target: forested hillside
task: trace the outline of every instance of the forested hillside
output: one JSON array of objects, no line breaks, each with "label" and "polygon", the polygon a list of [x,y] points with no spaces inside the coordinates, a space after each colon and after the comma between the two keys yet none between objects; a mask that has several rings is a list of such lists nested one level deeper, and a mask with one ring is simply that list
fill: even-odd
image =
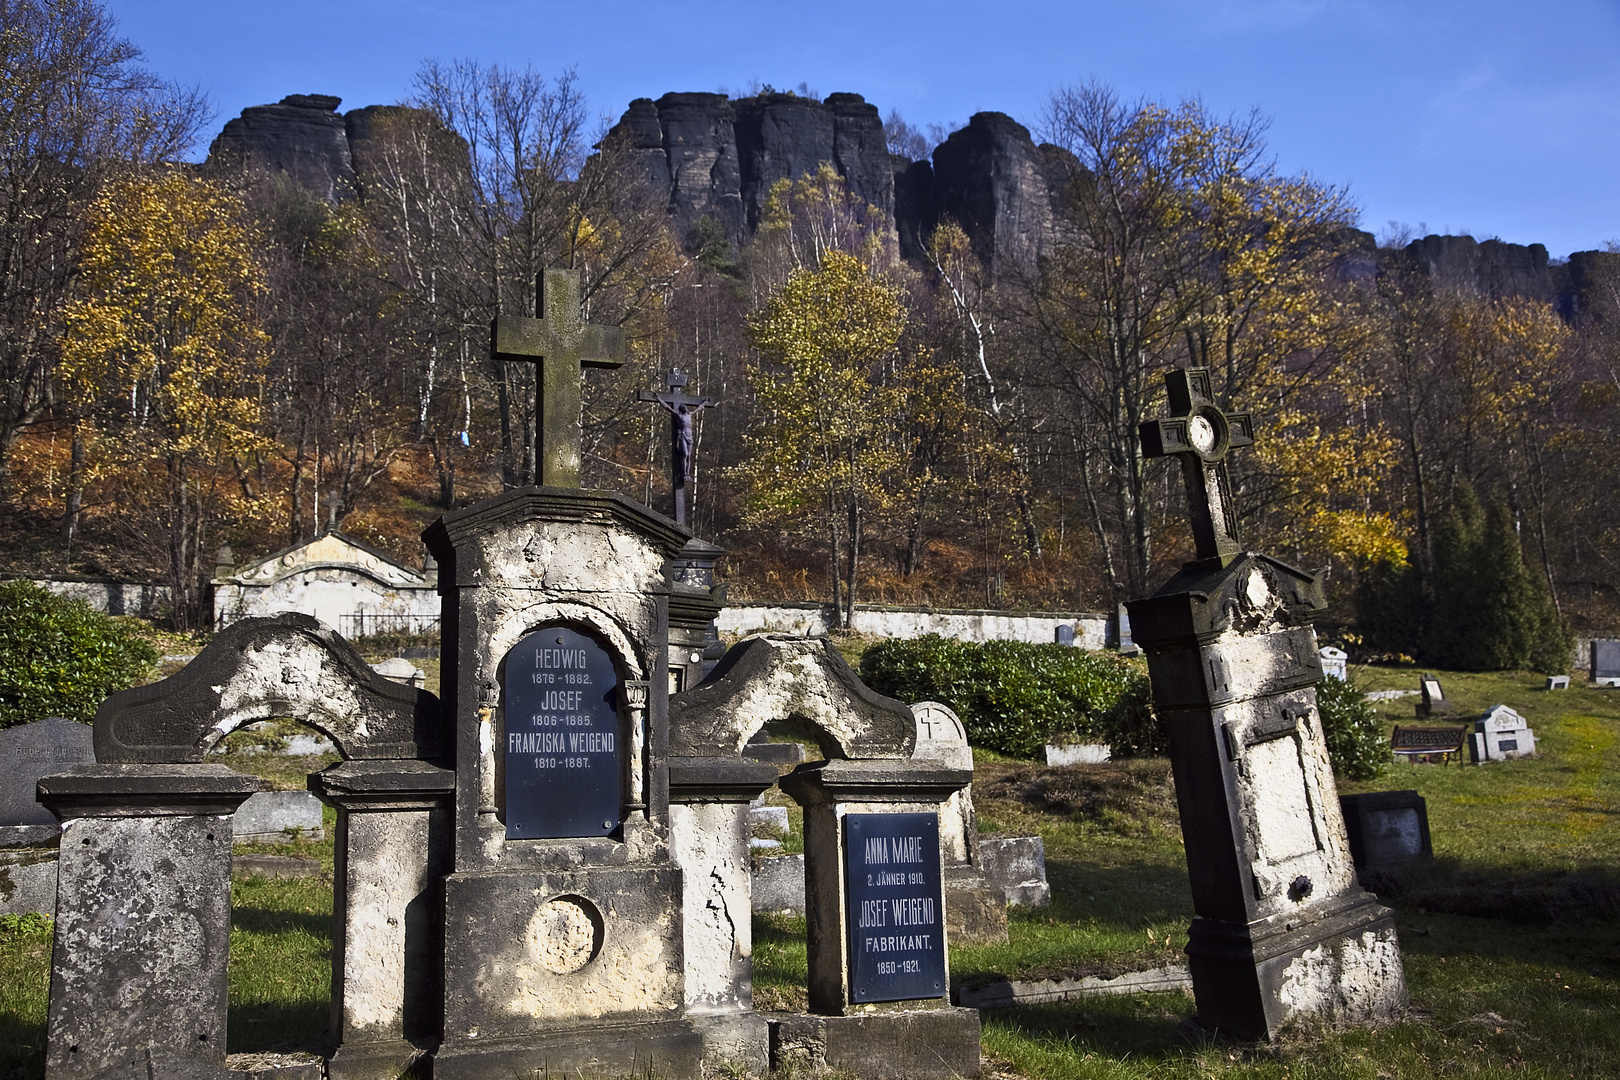
[{"label": "forested hillside", "polygon": [[[668,415],[635,399],[678,368],[719,405],[697,415],[693,528],[733,551],[721,567],[736,596],[1040,608],[1102,608],[1154,589],[1191,550],[1176,466],[1139,457],[1136,425],[1165,411],[1161,373],[1176,366],[1209,366],[1221,404],[1256,414],[1256,445],[1235,456],[1233,479],[1248,545],[1328,573],[1334,612],[1370,650],[1421,654],[1439,619],[1509,618],[1608,630],[1620,625],[1620,505],[1609,495],[1620,434],[1620,255],[1582,252],[1562,262],[1533,247],[1360,232],[1353,194],[1273,170],[1259,116],[1216,117],[1195,103],[1128,102],[1097,84],[1057,88],[1034,133],[995,113],[929,139],[851,94],[672,95],[635,103],[611,131],[594,130],[574,80],[463,62],[423,65],[404,105],[337,112],[338,99],[300,94],[229,121],[203,166],[175,164],[200,135],[200,103],[147,75],[89,0],[53,5],[1,0],[8,26],[0,135],[0,496],[7,508],[5,569],[158,575],[175,587],[179,625],[205,623],[204,586],[221,542],[244,558],[339,528],[415,562],[420,529],[441,512],[533,478],[534,367],[491,360],[488,327],[496,314],[533,315],[536,274],[547,265],[579,270],[587,319],[625,328],[631,362],[587,375],[585,481],[668,507]],[[1512,603],[1464,611],[1445,597],[1489,578]],[[1458,584],[1459,551],[1494,564]]]}]

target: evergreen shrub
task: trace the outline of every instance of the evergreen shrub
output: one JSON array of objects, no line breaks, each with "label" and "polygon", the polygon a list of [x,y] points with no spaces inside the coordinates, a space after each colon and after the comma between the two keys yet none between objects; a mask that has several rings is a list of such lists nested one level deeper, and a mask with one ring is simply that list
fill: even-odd
[{"label": "evergreen shrub", "polygon": [[1021,758],[1039,759],[1051,737],[1107,742],[1117,757],[1163,754],[1168,749],[1165,730],[1152,711],[1148,680],[1142,664],[1111,653],[1085,651],[1070,646],[1011,642],[969,643],[929,635],[915,639],[891,639],[871,645],[862,656],[859,674],[877,692],[908,702],[931,700],[946,704],[962,718],[970,744]]},{"label": "evergreen shrub", "polygon": [[60,597],[26,580],[0,582],[0,730],[54,716],[89,722],[105,697],[146,677],[159,659],[156,650],[124,623],[93,610],[82,601]]},{"label": "evergreen shrub", "polygon": [[1316,687],[1317,707],[1335,774],[1342,779],[1365,780],[1374,778],[1382,773],[1390,760],[1391,748],[1382,731],[1382,725],[1361,691],[1347,681],[1328,674]]}]

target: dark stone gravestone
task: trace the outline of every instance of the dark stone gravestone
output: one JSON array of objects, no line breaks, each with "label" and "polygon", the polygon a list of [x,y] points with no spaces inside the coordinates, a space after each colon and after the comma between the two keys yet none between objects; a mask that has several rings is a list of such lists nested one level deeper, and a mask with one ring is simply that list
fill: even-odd
[{"label": "dark stone gravestone", "polygon": [[1067,625],[1058,625],[1055,630],[1055,643],[1060,645],[1069,646],[1074,646],[1075,642],[1075,630],[1073,626]]},{"label": "dark stone gravestone", "polygon": [[1454,711],[1445,697],[1439,680],[1435,676],[1424,674],[1420,680],[1421,699],[1416,706],[1417,716],[1422,717],[1448,714]]},{"label": "dark stone gravestone", "polygon": [[1340,796],[1340,804],[1344,817],[1352,856],[1358,870],[1396,865],[1416,859],[1433,857],[1425,799],[1414,789]]},{"label": "dark stone gravestone", "polygon": [[550,626],[528,635],[507,653],[504,672],[507,718],[505,755],[506,839],[606,836],[619,827],[622,802],[621,745],[617,707],[618,679],[610,654],[591,637],[565,626]]},{"label": "dark stone gravestone", "polygon": [[937,814],[929,813],[849,814],[844,817],[849,955],[852,1000],[856,1003],[882,1002],[941,997],[945,989],[944,908]]},{"label": "dark stone gravestone", "polygon": [[90,726],[58,717],[53,717],[0,732],[0,865],[0,914],[40,913],[54,915],[56,905],[57,849],[61,829],[53,815],[36,800],[36,785],[41,777],[94,761]]},{"label": "dark stone gravestone", "polygon": [[1613,687],[1620,686],[1620,640],[1594,639],[1592,643],[1590,678],[1591,683],[1598,686]]},{"label": "dark stone gravestone", "polygon": [[48,826],[53,835],[59,831],[56,818],[36,800],[36,786],[40,777],[67,770],[76,765],[94,763],[92,727],[60,717],[50,718],[0,731],[0,763],[4,763],[4,772],[0,774],[0,826]]},{"label": "dark stone gravestone", "polygon": [[1243,550],[1225,458],[1229,450],[1254,441],[1250,415],[1225,412],[1215,404],[1208,370],[1190,368],[1165,375],[1173,415],[1141,425],[1143,455],[1179,458],[1188,494],[1197,556],[1151,597],[1129,603],[1133,638],[1147,653],[1155,709],[1166,724],[1195,912],[1186,946],[1200,1023],[1240,1037],[1265,1038],[1298,1021],[1381,1022],[1397,1017],[1407,1004],[1403,970],[1392,914],[1358,884],[1315,698],[1322,665],[1312,619],[1326,607],[1319,579],[1277,560]]}]

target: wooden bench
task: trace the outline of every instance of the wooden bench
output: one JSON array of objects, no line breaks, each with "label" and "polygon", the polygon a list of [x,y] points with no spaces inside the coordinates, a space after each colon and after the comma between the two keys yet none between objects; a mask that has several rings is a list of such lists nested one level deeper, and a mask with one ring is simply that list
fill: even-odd
[{"label": "wooden bench", "polygon": [[1441,763],[1450,762],[1452,755],[1460,763],[1468,729],[1463,726],[1429,727],[1401,726],[1397,725],[1394,729],[1391,739],[1393,753],[1415,761],[1422,760],[1433,762],[1438,755]]}]

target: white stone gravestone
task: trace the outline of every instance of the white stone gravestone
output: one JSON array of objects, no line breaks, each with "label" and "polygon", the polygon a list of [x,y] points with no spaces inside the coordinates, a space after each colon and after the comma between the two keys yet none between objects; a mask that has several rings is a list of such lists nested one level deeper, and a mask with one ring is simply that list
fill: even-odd
[{"label": "white stone gravestone", "polygon": [[1332,676],[1344,681],[1348,681],[1348,653],[1344,650],[1330,645],[1322,647],[1319,651],[1324,676]]},{"label": "white stone gravestone", "polygon": [[1492,707],[1476,720],[1470,740],[1470,757],[1475,764],[1525,757],[1535,753],[1535,735],[1521,715],[1508,706],[1499,704]]}]

